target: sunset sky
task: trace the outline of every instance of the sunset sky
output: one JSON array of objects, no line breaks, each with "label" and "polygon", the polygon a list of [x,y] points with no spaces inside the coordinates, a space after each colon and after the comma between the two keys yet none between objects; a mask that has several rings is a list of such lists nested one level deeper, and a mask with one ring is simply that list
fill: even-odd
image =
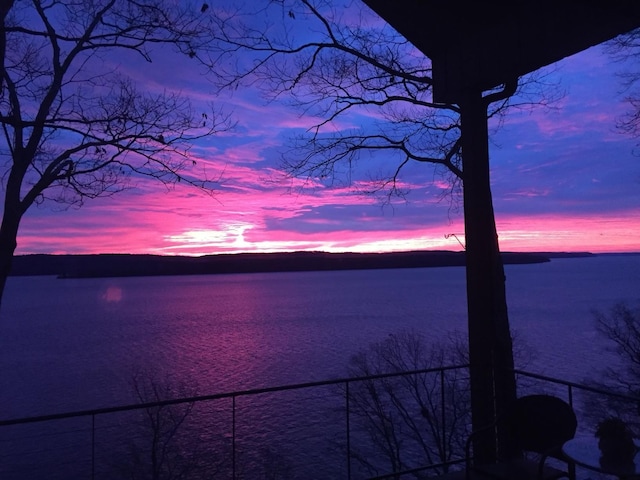
[{"label": "sunset sky", "polygon": [[[154,77],[145,77],[145,69],[130,68],[129,74],[151,87],[179,88],[196,103],[214,102],[232,114],[236,128],[199,142],[192,151],[221,181],[213,197],[179,184],[174,190],[150,181],[136,180],[134,187],[113,197],[91,200],[79,209],[47,204],[33,208],[26,214],[19,237],[17,254],[42,253],[146,253],[168,255],[194,255],[256,251],[260,252],[306,250],[374,252],[425,249],[461,249],[464,242],[461,207],[444,193],[447,187],[429,165],[411,165],[402,179],[412,189],[406,199],[385,206],[379,198],[358,194],[356,184],[328,188],[286,178],[278,171],[279,154],[289,137],[312,124],[301,112],[279,103],[266,103],[254,89],[246,88],[215,97],[213,87],[192,62],[180,65],[158,61]],[[640,252],[640,159],[635,154],[636,141],[615,130],[616,122],[628,109],[618,76],[621,67],[596,47],[555,64],[549,73],[566,95],[550,110],[512,111],[500,128],[491,129],[492,186],[501,247],[502,251],[547,251]]]}]

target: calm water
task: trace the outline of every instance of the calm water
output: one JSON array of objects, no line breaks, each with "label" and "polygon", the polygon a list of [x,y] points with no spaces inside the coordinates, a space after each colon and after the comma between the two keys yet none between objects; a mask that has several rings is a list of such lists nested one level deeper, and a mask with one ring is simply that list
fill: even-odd
[{"label": "calm water", "polygon": [[[187,393],[209,394],[251,388],[345,377],[348,360],[354,353],[396,332],[411,329],[437,340],[454,330],[466,332],[466,314],[464,268],[446,268],[355,271],[65,280],[48,277],[10,278],[0,318],[0,419],[61,412],[135,402],[130,382],[137,371],[186,385]],[[526,369],[580,382],[615,359],[595,330],[592,309],[606,310],[622,300],[636,305],[640,298],[640,255],[558,259],[546,264],[506,266],[510,321],[520,344],[526,343],[535,355]],[[266,443],[274,445],[289,438],[290,443],[280,448],[315,473],[306,478],[339,478],[343,473],[320,473],[323,466],[341,464],[343,456],[329,462],[326,451],[311,452],[304,445],[326,421],[320,409],[295,412],[273,411],[277,396],[237,405],[246,421],[237,433],[252,439],[251,449]],[[9,464],[4,471],[2,463],[25,458],[23,468],[32,468],[27,456],[3,456],[0,467],[3,478],[39,478],[46,466],[29,477]],[[307,422],[297,427],[297,435],[273,436],[269,429],[291,423],[293,418]],[[308,400],[321,406],[335,391],[314,392]],[[36,431],[33,437],[20,433],[21,442],[42,441],[43,431]],[[12,445],[12,432],[3,432],[3,446]],[[218,426],[200,427],[197,435],[205,435]],[[280,400],[289,406],[298,402],[282,394]],[[209,410],[194,418],[214,418]]]},{"label": "calm water", "polygon": [[[130,382],[136,370],[185,380],[201,394],[343,377],[349,357],[360,349],[399,330],[414,329],[436,338],[451,330],[466,331],[464,268],[450,268],[350,271],[63,280],[47,277],[10,278],[0,318],[0,406],[2,418],[107,406],[132,400]],[[554,260],[546,264],[506,266],[507,290],[512,328],[537,354],[530,369],[580,381],[608,356],[603,352],[603,342],[596,334],[591,309],[607,309],[620,300],[635,304],[640,298],[640,256],[600,256],[591,258]]]}]

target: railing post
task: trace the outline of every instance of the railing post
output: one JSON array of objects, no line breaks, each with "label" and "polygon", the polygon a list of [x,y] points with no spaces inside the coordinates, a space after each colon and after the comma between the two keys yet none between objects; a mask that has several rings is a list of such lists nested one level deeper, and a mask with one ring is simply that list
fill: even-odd
[{"label": "railing post", "polygon": [[91,453],[91,479],[94,480],[95,478],[95,414],[93,414],[92,417],[92,426]]},{"label": "railing post", "polygon": [[236,478],[236,398],[235,394],[232,398],[232,479],[235,480]]},{"label": "railing post", "polygon": [[[445,457],[440,460],[444,461],[447,457],[446,446],[446,415],[445,404],[446,400],[445,389],[444,368],[440,368],[441,405],[441,421],[442,429],[441,433],[442,445],[442,450],[445,454]],[[445,471],[447,471],[449,467],[445,467]]]},{"label": "railing post", "polygon": [[346,409],[346,417],[347,455],[347,478],[350,480],[351,478],[351,454],[350,431],[350,392],[349,388],[350,386],[350,382],[346,380],[345,385]]}]

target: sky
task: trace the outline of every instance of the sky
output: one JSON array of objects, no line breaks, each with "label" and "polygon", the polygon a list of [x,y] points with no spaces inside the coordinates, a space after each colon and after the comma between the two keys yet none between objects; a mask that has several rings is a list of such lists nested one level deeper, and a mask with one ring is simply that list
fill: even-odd
[{"label": "sky", "polygon": [[[116,195],[87,201],[81,208],[46,203],[29,210],[21,226],[16,254],[144,253],[166,255],[200,255],[222,253],[312,250],[334,252],[375,252],[442,249],[461,250],[465,239],[460,201],[445,195],[447,187],[429,165],[411,165],[403,179],[412,187],[406,198],[386,204],[379,198],[358,193],[357,185],[343,184],[330,188],[284,177],[278,165],[279,153],[293,134],[313,124],[302,112],[280,103],[268,103],[251,87],[218,95],[206,77],[192,65],[160,60],[154,63],[155,74],[148,77],[145,69],[128,64],[128,73],[151,89],[169,85],[198,103],[213,102],[231,112],[236,128],[197,142],[192,152],[221,180],[213,196],[180,184],[173,189],[149,180],[139,179],[127,190]],[[547,70],[549,76],[565,94],[551,109],[512,111],[500,126],[492,125],[490,141],[492,188],[500,245],[502,251],[555,251],[640,252],[640,157],[635,141],[614,128],[620,117],[629,111],[618,74],[622,67],[609,58],[599,46],[560,61]]]}]

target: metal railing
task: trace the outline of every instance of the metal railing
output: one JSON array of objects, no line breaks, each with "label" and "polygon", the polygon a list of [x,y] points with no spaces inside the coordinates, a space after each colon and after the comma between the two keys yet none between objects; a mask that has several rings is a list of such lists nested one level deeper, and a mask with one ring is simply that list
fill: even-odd
[{"label": "metal railing", "polygon": [[[95,480],[103,476],[98,459],[103,443],[99,443],[99,435],[107,430],[102,419],[130,413],[156,412],[171,407],[190,406],[213,402],[230,401],[230,467],[227,474],[220,477],[241,478],[238,456],[238,431],[242,418],[250,409],[242,409],[237,405],[241,399],[292,392],[300,392],[325,388],[331,389],[320,397],[342,398],[343,407],[334,403],[333,413],[340,410],[344,413],[342,430],[344,434],[343,478],[351,479],[355,477],[353,461],[353,443],[354,439],[352,394],[354,389],[365,382],[373,382],[418,375],[439,375],[440,415],[439,426],[444,437],[447,427],[445,388],[445,376],[452,371],[464,371],[467,378],[468,365],[454,365],[450,366],[365,376],[252,389],[219,394],[203,395],[118,406],[4,420],[0,420],[0,443],[23,443],[35,448],[44,435],[60,436],[73,433],[75,441],[70,448],[77,457],[89,455],[88,464],[86,458],[70,459],[69,463],[81,463],[86,467],[80,477]],[[17,470],[2,471],[3,466],[30,452],[5,453],[10,449],[0,447],[0,476],[4,479],[18,478],[23,479],[38,478],[37,472],[30,478],[30,472],[23,470],[18,462]],[[110,432],[118,428],[126,429],[131,426],[130,416],[109,425]],[[451,461],[408,470],[413,472],[430,468],[446,467],[462,460],[454,459]],[[29,426],[36,427],[25,436],[17,436],[15,429]],[[64,427],[56,430],[52,425],[71,421],[73,427]],[[374,478],[399,478],[400,471]],[[47,467],[47,478],[56,478],[52,467]],[[33,466],[33,462],[25,461],[25,465]],[[43,456],[41,450],[36,456]],[[64,465],[58,456],[58,463]]]},{"label": "metal railing", "polygon": [[517,377],[519,376],[543,381],[543,382],[566,387],[567,400],[570,405],[575,408],[574,401],[574,394],[575,390],[586,392],[617,399],[624,402],[628,402],[636,404],[640,401],[638,397],[631,395],[613,391],[608,389],[576,382],[568,381],[544,375],[516,369],[514,371]]},{"label": "metal railing", "polygon": [[[231,402],[228,408],[207,408],[200,418],[208,417],[213,410],[227,412],[230,431],[228,435],[230,464],[219,478],[243,478],[239,456],[239,431],[245,417],[250,416],[255,405],[254,398],[292,393],[297,396],[280,399],[280,405],[313,400],[315,405],[333,402],[332,407],[310,420],[310,424],[302,428],[307,438],[316,434],[310,431],[321,427],[322,420],[332,422],[328,430],[330,434],[341,433],[343,440],[340,455],[330,457],[332,462],[341,456],[342,467],[332,466],[341,472],[340,477],[349,479],[366,477],[374,479],[397,478],[427,470],[444,471],[465,460],[461,457],[451,458],[444,462],[433,462],[429,465],[409,468],[394,468],[386,474],[363,475],[361,470],[356,472],[354,466],[354,438],[360,439],[361,432],[354,432],[354,392],[359,388],[369,388],[368,383],[421,375],[436,375],[439,388],[433,389],[439,397],[439,419],[435,423],[444,435],[449,427],[447,423],[445,379],[454,372],[463,372],[462,381],[468,380],[468,365],[451,366],[408,371],[253,389],[217,394],[196,396],[56,414],[27,417],[0,421],[0,445],[0,476],[4,479],[18,479],[41,478],[41,474],[28,471],[47,453],[40,446],[44,438],[52,438],[57,445],[66,436],[74,437],[70,447],[73,454],[68,458],[56,457],[55,465],[61,469],[60,478],[69,478],[64,470],[69,464],[86,466],[81,475],[74,474],[72,478],[89,478],[93,480],[111,477],[101,470],[105,463],[97,461],[101,451],[118,438],[127,437],[132,424],[130,413],[156,413],[166,408],[191,406],[223,401]],[[575,398],[577,392],[610,397],[638,406],[638,398],[597,387],[515,369],[521,395],[527,390],[540,391],[540,381],[547,389],[555,389],[553,393],[562,396],[578,411]],[[12,452],[6,445],[20,443],[27,447],[27,451]],[[29,449],[35,453],[36,461],[26,460],[21,464],[20,455],[30,455]],[[47,478],[56,478],[55,467],[47,466]],[[22,427],[33,427],[22,436],[15,430]],[[320,395],[304,397],[301,392],[318,391]],[[242,399],[252,399],[243,409],[239,404]],[[102,419],[119,417],[125,416],[109,424]],[[72,422],[61,428],[54,428],[59,422]],[[266,437],[261,437],[252,444],[259,445]],[[6,470],[2,468],[13,462],[17,464]],[[100,441],[100,436],[109,437],[108,441]],[[279,399],[270,398],[266,406]],[[308,415],[300,405],[303,416]],[[331,418],[324,416],[331,412]]]}]

